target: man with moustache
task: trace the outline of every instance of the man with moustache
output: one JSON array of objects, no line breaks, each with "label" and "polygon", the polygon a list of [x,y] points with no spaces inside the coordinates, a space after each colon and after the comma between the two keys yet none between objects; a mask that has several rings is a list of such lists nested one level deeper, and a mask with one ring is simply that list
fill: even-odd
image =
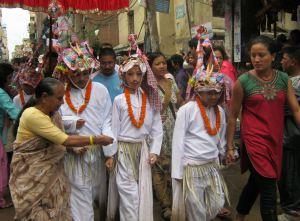
[{"label": "man with moustache", "polygon": [[118,72],[115,68],[116,64],[116,55],[113,49],[105,47],[106,48],[102,48],[99,54],[100,67],[100,71],[96,73],[93,79],[93,82],[98,82],[104,85],[107,89],[109,93],[111,98],[111,102],[113,103],[115,97],[118,95],[123,93],[123,89],[120,87],[121,83]]}]

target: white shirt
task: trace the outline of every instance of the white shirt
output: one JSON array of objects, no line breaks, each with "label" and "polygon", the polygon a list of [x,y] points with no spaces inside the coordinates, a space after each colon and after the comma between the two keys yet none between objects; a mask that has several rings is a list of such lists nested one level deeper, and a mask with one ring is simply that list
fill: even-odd
[{"label": "white shirt", "polygon": [[[112,128],[114,135],[118,141],[137,142],[141,141],[145,139],[149,138],[150,142],[150,153],[153,153],[159,155],[160,153],[162,143],[163,133],[161,118],[160,113],[155,111],[150,105],[148,98],[146,105],[146,115],[144,121],[144,123],[141,128],[137,128],[131,124],[131,120],[128,113],[128,107],[126,102],[125,93],[119,95],[115,98],[113,106],[112,121]],[[137,94],[132,94],[130,95],[133,112],[136,120],[138,121],[142,104],[142,93],[140,88]]]},{"label": "white shirt", "polygon": [[[99,83],[92,82],[92,87],[90,99],[88,104],[85,110],[80,114],[76,114],[71,110],[66,102],[60,107],[60,111],[64,124],[66,132],[69,134],[86,135],[101,135],[101,134],[113,137],[113,134],[111,128],[111,109],[112,105],[108,91],[105,86]],[[71,87],[70,95],[72,103],[77,110],[84,102],[86,88],[83,89]],[[109,145],[107,146],[103,146],[103,151],[105,156],[111,156],[115,154],[117,150],[113,149],[115,145]],[[76,125],[77,119],[82,119],[86,121],[82,128],[76,130]]]},{"label": "white shirt", "polygon": [[[22,102],[21,104],[20,94],[17,94],[13,99],[13,103],[15,104],[17,108],[22,109],[23,107]],[[24,92],[23,91],[25,104],[28,102],[33,95],[28,95]]]},{"label": "white shirt", "polygon": [[[225,137],[226,133],[226,119],[224,110],[219,106],[221,120],[219,133],[214,136],[210,136],[207,132],[198,106],[196,101],[190,101],[179,109],[174,130],[172,144],[172,178],[182,179],[183,173],[183,167],[189,163],[196,163],[199,165],[218,160],[219,154],[224,155],[225,151],[226,141]],[[209,108],[206,108],[207,115],[211,123],[211,127],[215,129],[216,118],[213,107]]]}]

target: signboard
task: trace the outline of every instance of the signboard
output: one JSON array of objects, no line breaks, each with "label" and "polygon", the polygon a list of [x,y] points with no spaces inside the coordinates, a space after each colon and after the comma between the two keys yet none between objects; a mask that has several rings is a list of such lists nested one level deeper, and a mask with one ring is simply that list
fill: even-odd
[{"label": "signboard", "polygon": [[234,43],[233,47],[234,51],[234,62],[241,62],[241,25],[241,0],[237,0],[235,1],[234,16]]},{"label": "signboard", "polygon": [[175,12],[176,18],[176,19],[180,19],[186,16],[186,6],[184,4],[180,5],[176,6]]},{"label": "signboard", "polygon": [[[155,0],[156,11],[159,12],[163,13],[167,13],[167,14],[169,13],[170,1],[171,0]],[[145,8],[146,8],[147,2],[146,4],[146,0],[138,0],[139,5]],[[151,3],[153,2],[154,5],[154,1],[151,2]]]},{"label": "signboard", "polygon": [[169,13],[170,1],[171,0],[157,0],[155,1],[156,5],[156,11],[158,12],[167,13],[167,14]]},{"label": "signboard", "polygon": [[300,29],[300,5],[298,5],[297,10],[297,19],[298,29]]},{"label": "signboard", "polygon": [[201,27],[199,26],[203,26],[205,30],[205,33],[201,35],[202,40],[203,39],[207,39],[206,38],[212,39],[213,35],[212,23],[211,22],[207,22],[209,23],[206,23],[202,25],[196,25],[191,28],[191,33],[192,37],[196,37],[197,33],[197,30]]}]

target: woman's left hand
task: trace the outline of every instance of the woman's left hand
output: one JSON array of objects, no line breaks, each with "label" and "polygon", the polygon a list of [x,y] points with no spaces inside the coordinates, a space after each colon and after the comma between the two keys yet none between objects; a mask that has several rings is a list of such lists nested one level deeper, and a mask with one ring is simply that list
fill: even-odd
[{"label": "woman's left hand", "polygon": [[152,153],[150,153],[148,162],[149,162],[150,165],[154,165],[156,163],[158,156],[156,154]]}]

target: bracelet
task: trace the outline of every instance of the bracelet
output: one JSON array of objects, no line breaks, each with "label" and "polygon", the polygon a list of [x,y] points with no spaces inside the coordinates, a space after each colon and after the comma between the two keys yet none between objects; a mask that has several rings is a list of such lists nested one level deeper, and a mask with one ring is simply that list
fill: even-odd
[{"label": "bracelet", "polygon": [[227,148],[227,151],[231,150],[235,150],[235,148]]},{"label": "bracelet", "polygon": [[90,145],[94,145],[94,136],[90,136],[89,138],[90,142]]}]

